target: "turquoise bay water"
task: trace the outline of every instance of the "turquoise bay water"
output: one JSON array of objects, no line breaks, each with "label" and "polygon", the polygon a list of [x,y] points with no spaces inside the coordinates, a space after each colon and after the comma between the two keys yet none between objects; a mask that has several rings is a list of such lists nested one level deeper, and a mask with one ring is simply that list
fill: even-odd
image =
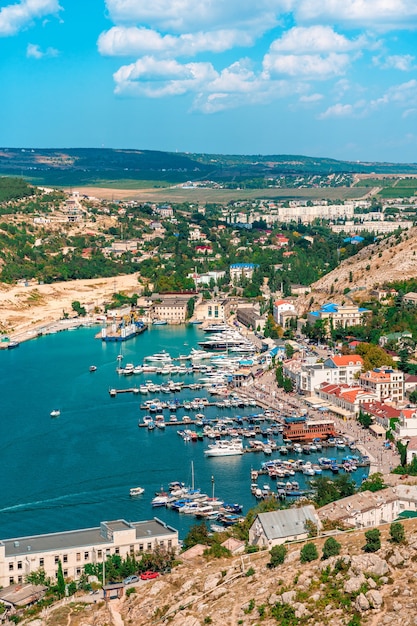
[{"label": "turquoise bay water", "polygon": [[[187,353],[202,338],[203,332],[195,326],[178,327],[160,326],[122,344],[105,343],[93,338],[99,328],[63,332],[22,343],[18,349],[0,352],[0,385],[2,404],[0,416],[0,465],[2,480],[0,503],[0,539],[96,526],[102,521],[120,518],[136,521],[156,516],[178,529],[182,538],[195,519],[164,508],[153,509],[150,504],[154,493],[175,479],[191,484],[191,465],[194,464],[195,485],[211,495],[213,476],[216,495],[227,501],[243,503],[245,512],[256,503],[250,492],[250,469],[258,469],[266,457],[261,453],[222,458],[204,458],[207,442],[186,443],[179,437],[175,426],[152,431],[137,426],[144,413],[138,406],[148,396],[123,394],[111,399],[108,392],[111,387],[128,388],[150,379],[162,383],[168,377],[149,373],[131,377],[119,376],[116,371],[118,353],[122,350],[125,363],[140,364],[145,356],[166,349],[174,356]],[[252,414],[257,411],[253,408],[224,410],[212,406],[203,412],[209,417]],[[204,395],[204,391],[185,390],[176,396],[185,399]],[[138,498],[129,497],[129,488],[142,485],[146,492]],[[188,376],[174,374],[173,380],[196,382],[200,375]],[[58,418],[50,418],[50,411],[56,407],[62,411]],[[341,458],[346,453],[332,449],[330,456]],[[167,400],[174,396],[160,393],[156,397]],[[89,365],[97,365],[97,372],[89,373]],[[268,482],[267,477],[260,477],[260,486]],[[186,411],[178,411],[178,419]],[[302,484],[301,474],[295,477]]]}]

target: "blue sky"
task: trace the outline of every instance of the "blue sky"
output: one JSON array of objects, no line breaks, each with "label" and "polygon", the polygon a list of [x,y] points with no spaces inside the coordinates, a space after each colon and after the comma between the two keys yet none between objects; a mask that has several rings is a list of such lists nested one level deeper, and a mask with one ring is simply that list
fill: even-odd
[{"label": "blue sky", "polygon": [[106,147],[237,154],[299,154],[351,160],[417,162],[417,0],[14,0],[0,0],[0,143],[5,147]]}]

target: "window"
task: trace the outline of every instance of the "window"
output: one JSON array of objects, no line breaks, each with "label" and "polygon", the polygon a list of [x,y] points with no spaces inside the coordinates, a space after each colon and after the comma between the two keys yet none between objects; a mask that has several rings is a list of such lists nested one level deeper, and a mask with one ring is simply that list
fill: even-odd
[{"label": "window", "polygon": [[159,547],[164,547],[164,540],[160,540],[159,545],[161,546]]},{"label": "window", "polygon": [[120,549],[121,548],[117,547],[115,549],[115,554],[118,554],[116,555],[120,554]]},{"label": "window", "polygon": [[13,562],[9,562],[9,571],[13,571],[14,569],[14,564]]},{"label": "window", "polygon": [[22,569],[22,561],[18,561],[17,565],[17,569],[20,570]]},{"label": "window", "polygon": [[39,567],[44,567],[44,559],[43,557],[39,559]]},{"label": "window", "polygon": [[55,555],[54,560],[55,564],[58,564],[59,560],[59,556]]},{"label": "window", "polygon": [[64,555],[63,556],[63,562],[66,563],[68,562],[68,555],[66,554]]},{"label": "window", "polygon": [[102,550],[98,550],[97,553],[97,558],[101,560],[102,558]]},{"label": "window", "polygon": [[143,544],[139,544],[139,552],[143,552],[144,548],[144,545]]},{"label": "window", "polygon": [[148,551],[152,550],[152,544],[150,541],[147,545],[147,550],[150,550]]},{"label": "window", "polygon": [[13,585],[14,583],[14,579],[15,578],[11,577],[9,579],[9,585]]},{"label": "window", "polygon": [[89,558],[89,552],[87,551],[85,552],[84,553],[84,560],[88,560]]},{"label": "window", "polygon": [[135,554],[134,553],[134,545],[130,545],[130,546],[129,550],[131,555]]},{"label": "window", "polygon": [[63,575],[64,577],[68,577],[68,570],[66,569],[63,570]]},{"label": "window", "polygon": [[76,561],[80,561],[81,559],[81,553],[76,553]]},{"label": "window", "polygon": [[168,541],[168,548],[171,549],[172,547],[172,541],[170,538]]},{"label": "window", "polygon": [[77,568],[76,571],[76,575],[79,576],[81,575],[81,568]]}]

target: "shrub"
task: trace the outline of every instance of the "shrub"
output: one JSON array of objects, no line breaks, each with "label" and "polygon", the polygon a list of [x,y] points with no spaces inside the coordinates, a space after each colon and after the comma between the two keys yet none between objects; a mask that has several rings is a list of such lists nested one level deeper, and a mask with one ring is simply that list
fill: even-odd
[{"label": "shrub", "polygon": [[332,556],[336,556],[340,554],[341,544],[332,537],[329,537],[325,542],[323,546],[322,555],[323,560],[327,559]]},{"label": "shrub", "polygon": [[274,568],[284,563],[287,552],[287,548],[283,545],[276,545],[271,548],[270,553],[270,562],[266,565],[270,568]]},{"label": "shrub", "polygon": [[390,541],[393,543],[404,543],[405,541],[405,533],[403,524],[399,522],[393,522],[390,526]]},{"label": "shrub", "polygon": [[380,532],[378,529],[371,529],[365,533],[366,543],[363,548],[365,552],[374,552],[378,551],[381,547]]},{"label": "shrub", "polygon": [[318,557],[318,553],[316,545],[310,542],[305,544],[301,550],[300,557],[301,564],[302,563],[310,562],[317,559]]}]

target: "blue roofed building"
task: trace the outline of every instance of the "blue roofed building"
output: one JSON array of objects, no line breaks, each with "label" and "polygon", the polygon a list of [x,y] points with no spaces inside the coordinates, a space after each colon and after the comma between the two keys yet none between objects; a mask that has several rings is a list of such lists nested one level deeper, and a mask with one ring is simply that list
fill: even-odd
[{"label": "blue roofed building", "polygon": [[340,327],[344,328],[363,324],[366,314],[370,312],[367,308],[362,308],[352,304],[342,306],[334,303],[326,303],[318,310],[309,312],[307,316],[307,322],[313,325],[319,320],[328,320],[328,331],[330,332],[331,328],[335,328]]},{"label": "blue roofed building", "polygon": [[256,268],[260,268],[258,264],[250,263],[235,263],[230,265],[230,272],[231,282],[234,283],[238,282],[242,278],[251,279]]}]

